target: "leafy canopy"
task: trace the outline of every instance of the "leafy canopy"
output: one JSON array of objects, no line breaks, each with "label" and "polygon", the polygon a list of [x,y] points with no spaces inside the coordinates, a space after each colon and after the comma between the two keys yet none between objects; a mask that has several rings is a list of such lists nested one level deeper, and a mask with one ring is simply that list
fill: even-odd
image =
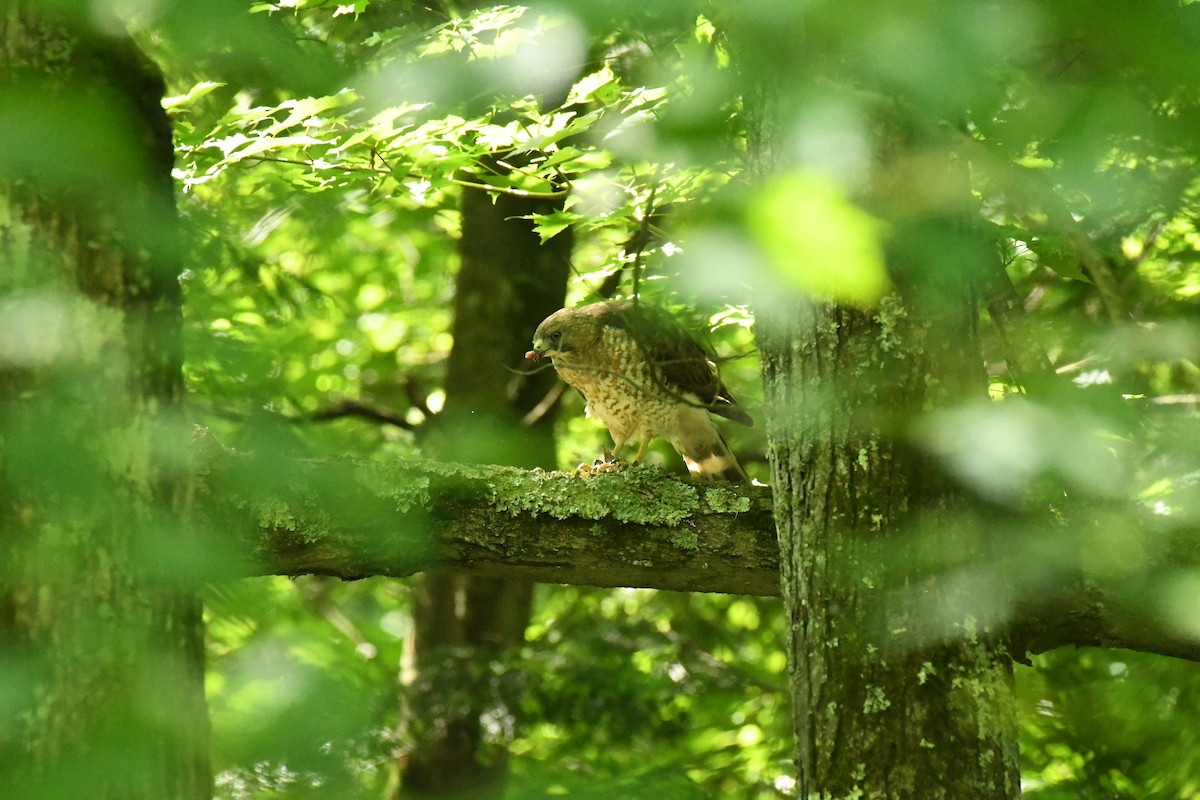
[{"label": "leafy canopy", "polygon": [[[911,436],[1000,516],[1007,573],[1020,592],[1038,593],[1062,581],[1078,558],[1105,557],[1112,571],[1140,584],[1146,608],[1196,635],[1197,574],[1142,575],[1124,550],[1127,530],[1186,531],[1197,523],[1200,268],[1196,166],[1200,139],[1200,28],[1194,3],[899,3],[600,3],[497,7],[295,0],[278,3],[145,4],[131,20],[171,80],[183,211],[192,231],[186,286],[187,379],[194,413],[230,446],[385,457],[418,452],[413,433],[440,409],[463,188],[565,200],[563,208],[532,217],[543,240],[575,232],[573,301],[591,299],[608,276],[624,274],[621,289],[688,312],[726,357],[752,352],[750,306],[831,298],[873,309],[902,265],[912,281],[935,288],[970,277],[977,287],[991,399],[914,421]],[[593,773],[612,783],[632,776],[670,796],[776,796],[789,769],[779,615],[772,601],[544,589],[524,649],[492,668],[506,697],[496,735],[507,740],[520,785],[585,794]],[[211,689],[226,797],[379,790],[386,780],[396,703],[389,675],[406,635],[407,588],[384,581],[349,587],[271,580],[222,589],[210,605]],[[1032,796],[1194,797],[1196,669],[1155,658],[1091,651],[1044,655],[1021,674],[1027,792]],[[756,86],[782,99],[782,174],[760,186],[752,177],[744,92]],[[561,424],[563,465],[591,459],[603,438],[569,406]],[[397,425],[344,417],[326,426],[295,423],[347,400],[392,412]],[[757,364],[752,356],[725,362],[726,380],[752,408]],[[1005,611],[980,585],[983,622],[1003,623]],[[734,434],[735,450],[762,453],[759,434]],[[900,154],[879,152],[880,128],[905,145]],[[345,714],[305,718],[316,697]],[[126,4],[94,4],[119,17]]]}]

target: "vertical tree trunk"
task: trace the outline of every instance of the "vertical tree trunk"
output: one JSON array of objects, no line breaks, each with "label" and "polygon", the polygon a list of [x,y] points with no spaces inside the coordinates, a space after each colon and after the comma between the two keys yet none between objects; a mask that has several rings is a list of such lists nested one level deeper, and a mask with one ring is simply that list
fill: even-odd
[{"label": "vertical tree trunk", "polygon": [[[759,318],[781,564],[782,589],[791,632],[791,678],[800,796],[890,798],[1015,798],[1019,793],[1015,709],[1009,657],[962,610],[971,599],[933,582],[918,590],[916,549],[935,560],[970,548],[970,531],[958,529],[952,492],[931,466],[892,431],[894,408],[913,409],[938,400],[925,391],[931,375],[944,375],[945,342],[968,344],[967,332],[910,320],[900,302],[891,302],[873,314],[815,302],[790,313],[764,314]],[[927,619],[931,613],[956,615],[950,642],[941,641],[939,626]]]},{"label": "vertical tree trunk", "polygon": [[[1015,798],[1020,793],[1011,662],[1003,646],[978,627],[968,610],[977,599],[963,586],[937,580],[938,568],[977,545],[948,481],[911,442],[908,426],[917,413],[984,397],[985,386],[964,265],[928,255],[957,226],[954,220],[921,218],[906,208],[907,217],[894,221],[889,267],[899,288],[871,311],[804,299],[760,298],[756,327],[762,359],[783,594],[790,632],[790,675],[798,776],[797,797],[926,798]],[[787,167],[788,113],[767,78],[781,69],[758,64],[748,94],[749,162],[761,180]],[[891,120],[876,119],[879,175],[905,156],[906,143]],[[898,187],[881,185],[878,177],[866,197],[885,200]]]},{"label": "vertical tree trunk", "polygon": [[11,1],[0,5],[0,238],[0,524],[0,696],[0,796],[7,798],[211,798],[203,682],[202,621],[187,540],[179,524],[188,488],[187,435],[181,415],[180,316],[170,125],[160,104],[163,81],[127,40],[93,34],[44,10],[47,4]]},{"label": "vertical tree trunk", "polygon": [[[448,366],[445,406],[426,442],[431,451],[447,459],[553,468],[555,461],[554,437],[549,418],[533,426],[524,425],[521,417],[543,397],[556,380],[552,371],[521,379],[507,369],[518,365],[537,323],[562,305],[569,271],[571,236],[563,234],[543,246],[529,221],[516,218],[534,211],[548,211],[547,204],[504,195],[494,199],[483,191],[466,190],[463,199],[462,260],[455,299],[454,344]],[[418,579],[413,638],[402,676],[406,689],[405,727],[416,745],[404,759],[402,796],[500,798],[504,790],[508,712],[487,664],[504,650],[522,642],[532,601],[532,584],[445,573],[426,573]]]}]

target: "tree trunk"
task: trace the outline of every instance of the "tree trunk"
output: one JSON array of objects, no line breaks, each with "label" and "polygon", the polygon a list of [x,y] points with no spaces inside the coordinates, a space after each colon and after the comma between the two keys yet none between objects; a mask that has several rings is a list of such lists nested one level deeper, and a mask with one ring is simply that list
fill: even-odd
[{"label": "tree trunk", "polygon": [[[448,363],[445,405],[425,443],[439,457],[462,461],[554,468],[555,450],[550,416],[530,427],[521,420],[555,383],[553,371],[520,378],[506,368],[519,366],[536,325],[564,302],[572,237],[562,234],[543,247],[530,222],[518,216],[550,210],[546,203],[504,195],[494,198],[480,190],[465,190],[463,200],[462,263],[457,281],[453,330],[454,344]],[[531,609],[532,583],[448,573],[427,573],[418,580],[414,630],[401,678],[407,689],[404,727],[413,746],[403,761],[403,796],[495,798],[503,795],[506,772],[506,739],[511,737],[510,717],[488,665],[504,650],[522,642]],[[492,720],[488,734],[483,720]]]},{"label": "tree trunk", "polygon": [[202,621],[188,539],[179,524],[188,492],[187,437],[181,414],[179,273],[171,169],[173,157],[170,125],[160,104],[163,86],[157,72],[128,41],[79,29],[77,21],[55,18],[39,3],[7,2],[0,16],[0,138],[0,424],[0,515],[5,533],[0,549],[0,691],[4,697],[0,738],[0,797],[12,798],[211,798],[207,711],[204,703]]},{"label": "tree trunk", "polygon": [[[1010,659],[962,610],[973,599],[936,582],[923,585],[909,573],[919,566],[915,548],[936,561],[971,548],[970,533],[955,519],[953,493],[927,461],[904,444],[883,421],[887,406],[920,407],[929,375],[939,374],[937,338],[950,333],[902,318],[899,303],[873,314],[826,304],[811,304],[792,313],[759,316],[760,338],[768,406],[776,522],[780,541],[782,590],[791,630],[791,678],[800,796],[895,798],[1013,798],[1019,794],[1015,710]],[[927,617],[932,613],[955,615],[951,642]]]},{"label": "tree trunk", "polygon": [[[937,572],[978,545],[949,481],[912,443],[910,421],[919,413],[984,396],[985,386],[965,268],[934,252],[943,237],[962,240],[960,223],[904,208],[903,193],[879,178],[911,153],[894,119],[874,119],[877,176],[863,199],[886,217],[893,208],[889,269],[898,289],[869,311],[801,298],[762,297],[755,312],[762,361],[782,587],[790,633],[790,673],[799,797],[926,798],[1016,798],[1020,791],[1014,690],[1008,653],[968,612],[978,598],[965,583],[939,580]],[[767,77],[780,69],[756,71],[749,96],[748,135],[751,169],[765,181],[785,167],[788,111]]]}]

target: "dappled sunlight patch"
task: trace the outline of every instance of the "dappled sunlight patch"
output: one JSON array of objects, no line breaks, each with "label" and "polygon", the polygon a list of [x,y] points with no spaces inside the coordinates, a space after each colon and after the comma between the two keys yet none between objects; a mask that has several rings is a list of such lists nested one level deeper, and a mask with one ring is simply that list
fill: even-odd
[{"label": "dappled sunlight patch", "polygon": [[884,260],[881,240],[882,224],[849,200],[831,181],[806,172],[792,172],[770,180],[751,201],[747,210],[747,225],[775,271],[791,289],[823,299],[867,307],[874,305],[888,290],[890,284]]},{"label": "dappled sunlight patch", "polygon": [[1200,570],[1193,569],[1180,571],[1161,582],[1157,591],[1157,609],[1166,616],[1169,625],[1177,630],[1184,636],[1196,641],[1200,641]]},{"label": "dappled sunlight patch", "polygon": [[1076,410],[1071,413],[1019,400],[1010,402],[965,406],[929,414],[917,421],[914,434],[919,442],[938,457],[971,488],[993,500],[1009,503],[1019,502],[1040,478],[1049,475],[1060,476],[1080,490],[1104,496],[1117,496],[1128,490],[1121,457],[1128,447],[1122,440],[1107,433],[1104,421]]}]

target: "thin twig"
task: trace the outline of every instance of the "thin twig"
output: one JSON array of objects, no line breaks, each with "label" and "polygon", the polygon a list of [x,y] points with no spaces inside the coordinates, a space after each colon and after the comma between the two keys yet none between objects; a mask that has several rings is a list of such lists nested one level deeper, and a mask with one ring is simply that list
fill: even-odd
[{"label": "thin twig", "polygon": [[531,426],[541,421],[561,399],[568,389],[566,382],[557,381],[546,394],[522,419],[522,423],[527,426]]},{"label": "thin twig", "polygon": [[407,430],[414,430],[416,426],[390,409],[353,400],[345,399],[325,408],[319,409],[300,417],[289,417],[291,421],[299,423],[308,422],[325,422],[350,417],[355,417],[392,425]]}]

